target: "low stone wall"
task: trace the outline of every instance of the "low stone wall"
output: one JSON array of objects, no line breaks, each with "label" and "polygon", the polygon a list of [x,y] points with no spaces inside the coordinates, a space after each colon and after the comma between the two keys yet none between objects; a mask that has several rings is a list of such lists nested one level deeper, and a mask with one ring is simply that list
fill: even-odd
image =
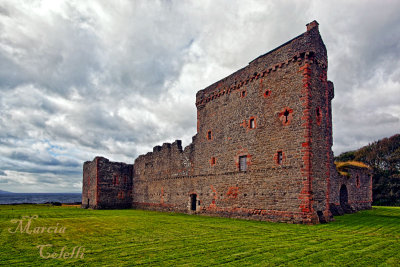
[{"label": "low stone wall", "polygon": [[347,167],[348,175],[341,175],[335,170],[335,176],[331,183],[331,195],[330,210],[333,215],[341,215],[345,213],[353,213],[358,211],[372,208],[372,175],[370,170],[366,168],[351,167]]}]

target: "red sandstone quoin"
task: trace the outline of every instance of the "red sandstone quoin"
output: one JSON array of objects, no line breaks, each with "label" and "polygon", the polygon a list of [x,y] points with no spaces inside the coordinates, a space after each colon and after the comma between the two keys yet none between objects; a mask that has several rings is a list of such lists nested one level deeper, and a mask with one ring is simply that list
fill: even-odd
[{"label": "red sandstone quoin", "polygon": [[190,144],[183,149],[179,140],[154,147],[153,151],[138,157],[133,164],[111,162],[101,157],[96,157],[93,161],[83,163],[83,178],[82,207],[95,209],[116,208],[133,208],[191,213],[261,220],[311,224],[332,221],[332,216],[371,208],[372,198],[372,184],[370,172],[364,168],[349,169],[349,176],[339,175],[333,163],[331,101],[334,96],[333,83],[327,80],[327,51],[319,33],[317,21],[307,24],[306,32],[252,61],[244,68],[198,92],[196,96],[197,118],[197,133]]}]

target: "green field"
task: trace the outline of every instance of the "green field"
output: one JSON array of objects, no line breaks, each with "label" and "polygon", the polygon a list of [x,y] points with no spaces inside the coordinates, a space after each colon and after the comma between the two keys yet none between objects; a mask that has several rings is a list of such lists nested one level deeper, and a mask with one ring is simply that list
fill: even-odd
[{"label": "green field", "polygon": [[[316,265],[325,266],[329,265],[348,266],[400,266],[400,207],[376,207],[372,210],[336,217],[334,222],[322,225],[299,225],[242,220],[136,210],[87,210],[74,207],[59,207],[40,205],[25,205],[7,206],[1,205],[0,210],[0,265],[12,266],[69,265],[96,266],[165,265],[193,265],[208,266],[217,264],[236,265],[266,265],[301,266]],[[28,235],[26,227],[28,220],[24,219],[21,224],[16,220],[13,224],[12,219],[21,220],[22,216],[32,216],[38,214],[38,219],[33,219],[29,228],[32,232]],[[68,254],[59,255],[64,246],[64,252],[71,253],[74,247],[81,247],[85,251],[70,259]],[[44,257],[49,255],[57,258],[42,258],[38,246],[49,244],[53,247],[42,247],[42,253]],[[65,233],[54,232],[56,225],[59,232],[65,226]]]}]

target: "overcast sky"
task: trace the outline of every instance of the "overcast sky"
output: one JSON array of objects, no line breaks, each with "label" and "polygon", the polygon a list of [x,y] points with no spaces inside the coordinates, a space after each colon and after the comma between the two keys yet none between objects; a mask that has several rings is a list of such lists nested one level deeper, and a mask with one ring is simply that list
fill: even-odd
[{"label": "overcast sky", "polygon": [[320,31],[328,51],[329,64],[328,77],[335,85],[335,96],[333,103],[334,155],[400,133],[400,1],[205,1],[105,1],[32,1],[0,0],[0,189],[17,192],[81,192],[82,164],[98,155],[105,156],[111,160],[132,163],[137,156],[152,150],[153,146],[180,139],[187,145],[196,131],[195,93],[248,64],[251,60],[306,31],[305,24],[315,19],[320,23]]}]

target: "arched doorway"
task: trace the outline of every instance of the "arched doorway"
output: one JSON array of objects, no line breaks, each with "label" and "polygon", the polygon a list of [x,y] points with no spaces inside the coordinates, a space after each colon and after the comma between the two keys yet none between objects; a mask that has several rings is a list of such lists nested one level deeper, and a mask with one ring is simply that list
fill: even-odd
[{"label": "arched doorway", "polygon": [[190,197],[190,210],[195,211],[196,211],[197,207],[197,195],[195,194],[191,194]]},{"label": "arched doorway", "polygon": [[346,212],[348,208],[348,193],[346,185],[343,184],[340,189],[340,205],[342,209]]}]

